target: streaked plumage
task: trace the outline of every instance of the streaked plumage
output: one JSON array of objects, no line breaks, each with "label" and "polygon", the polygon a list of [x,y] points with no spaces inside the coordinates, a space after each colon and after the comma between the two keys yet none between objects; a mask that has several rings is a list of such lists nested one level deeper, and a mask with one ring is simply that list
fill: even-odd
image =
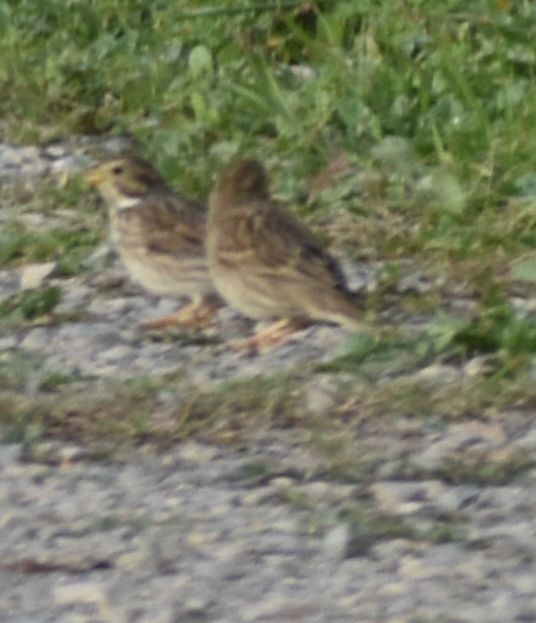
[{"label": "streaked plumage", "polygon": [[202,205],[173,191],[150,163],[134,155],[125,155],[104,163],[89,172],[85,179],[96,188],[109,206],[111,238],[131,278],[152,293],[163,296],[192,297],[193,304],[174,315],[153,323],[154,326],[164,326],[169,323],[196,324],[196,315],[201,316],[218,306],[219,300],[209,275],[203,243],[206,229],[206,211]]},{"label": "streaked plumage", "polygon": [[314,321],[327,321],[336,323],[350,329],[363,328],[352,296],[347,289],[343,275],[335,259],[327,252],[310,232],[279,205],[270,198],[266,173],[262,165],[257,160],[245,159],[231,164],[221,175],[210,198],[206,245],[210,272],[216,287],[226,301],[251,318],[262,319],[286,318],[293,322]]}]

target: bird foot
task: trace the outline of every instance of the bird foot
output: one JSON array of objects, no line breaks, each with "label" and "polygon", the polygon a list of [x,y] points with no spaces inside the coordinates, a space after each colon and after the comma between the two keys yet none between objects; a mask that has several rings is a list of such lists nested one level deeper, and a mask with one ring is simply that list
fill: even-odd
[{"label": "bird foot", "polygon": [[284,344],[291,339],[294,334],[305,327],[308,323],[296,320],[283,319],[272,324],[248,338],[244,340],[235,341],[231,345],[234,350],[241,354],[264,353],[274,349]]},{"label": "bird foot", "polygon": [[211,323],[214,315],[219,306],[206,301],[200,302],[192,302],[174,313],[154,320],[147,321],[142,323],[143,329],[156,330],[162,330],[176,325],[189,328],[194,328],[203,329],[208,327]]}]

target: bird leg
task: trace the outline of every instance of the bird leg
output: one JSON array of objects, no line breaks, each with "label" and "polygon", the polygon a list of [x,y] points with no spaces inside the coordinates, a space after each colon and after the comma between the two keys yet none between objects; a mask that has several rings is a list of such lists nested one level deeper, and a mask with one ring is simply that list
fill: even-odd
[{"label": "bird leg", "polygon": [[174,325],[195,328],[205,328],[210,325],[215,312],[221,307],[222,303],[219,298],[211,294],[194,298],[194,300],[177,311],[164,317],[142,323],[143,328],[147,329],[158,330],[167,328]]},{"label": "bird leg", "polygon": [[270,350],[287,342],[294,333],[306,327],[310,323],[301,319],[291,319],[285,318],[274,323],[256,333],[248,339],[238,341],[233,346],[238,352],[265,352]]}]

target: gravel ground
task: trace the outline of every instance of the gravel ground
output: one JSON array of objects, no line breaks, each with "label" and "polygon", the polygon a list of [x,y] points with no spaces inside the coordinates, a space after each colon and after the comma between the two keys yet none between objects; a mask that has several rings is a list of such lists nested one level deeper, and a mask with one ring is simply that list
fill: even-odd
[{"label": "gravel ground", "polygon": [[[378,452],[383,461],[373,478],[338,483],[325,477],[320,459],[296,430],[262,429],[238,447],[218,447],[193,441],[178,443],[166,451],[126,450],[106,460],[92,460],[84,447],[48,439],[29,447],[24,444],[0,444],[0,623],[157,623],[220,622],[499,623],[536,621],[536,425],[532,413],[511,411],[492,421],[456,421],[440,426],[420,420],[396,420],[386,429],[366,421],[355,444],[355,453]],[[341,329],[317,326],[300,333],[293,342],[276,351],[255,357],[237,357],[220,337],[238,338],[249,333],[250,325],[228,309],[222,311],[212,334],[167,339],[142,331],[139,322],[175,310],[178,301],[153,299],[130,284],[114,258],[101,251],[91,258],[88,273],[67,279],[47,278],[62,288],[63,298],[56,312],[70,320],[45,326],[29,326],[0,334],[0,357],[24,356],[40,358],[40,375],[55,372],[97,379],[134,378],[176,372],[202,388],[219,381],[289,370],[332,359],[349,339]],[[88,165],[93,141],[78,140],[41,149],[0,144],[0,183],[62,174]],[[522,469],[500,486],[481,480],[440,478],[442,468],[458,458],[506,461],[522,458]],[[17,293],[24,280],[39,280],[43,266],[0,271],[0,302]],[[418,373],[455,387],[476,362],[468,362],[464,371],[449,365],[431,367]],[[351,279],[355,289],[367,290],[374,281],[374,269],[354,266]],[[112,151],[121,145],[116,141],[104,146]],[[388,517],[389,525],[378,527]]]}]

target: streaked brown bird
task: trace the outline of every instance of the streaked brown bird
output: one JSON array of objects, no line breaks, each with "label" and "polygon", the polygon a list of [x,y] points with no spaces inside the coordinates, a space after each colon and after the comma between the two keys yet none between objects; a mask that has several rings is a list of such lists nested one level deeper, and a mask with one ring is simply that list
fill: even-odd
[{"label": "streaked brown bird", "polygon": [[152,293],[163,296],[190,297],[192,302],[173,314],[144,324],[150,328],[163,328],[172,324],[188,326],[206,326],[216,310],[223,303],[216,292],[209,275],[204,247],[204,239],[206,227],[206,211],[202,205],[191,199],[185,197],[171,189],[153,166],[142,158],[128,154],[113,159],[98,166],[86,175],[86,181],[97,189],[109,208],[111,238],[131,278]]},{"label": "streaked brown bird", "polygon": [[335,323],[352,330],[363,329],[352,294],[348,291],[343,274],[337,262],[322,246],[313,234],[270,197],[266,172],[261,163],[253,159],[243,159],[233,163],[223,171],[210,197],[206,244],[209,269],[215,286],[227,302],[249,317],[260,320],[281,319],[275,324],[258,333],[243,345],[247,348],[260,348],[281,343],[294,331],[312,321],[326,321]]}]

